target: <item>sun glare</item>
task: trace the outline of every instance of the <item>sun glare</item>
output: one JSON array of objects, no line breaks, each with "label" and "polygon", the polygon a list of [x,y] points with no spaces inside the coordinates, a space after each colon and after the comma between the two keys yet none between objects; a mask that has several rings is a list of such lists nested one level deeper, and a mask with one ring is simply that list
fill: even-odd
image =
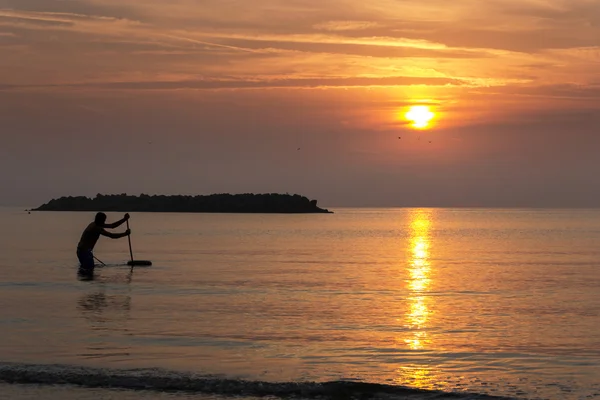
[{"label": "sun glare", "polygon": [[411,126],[416,129],[426,129],[430,127],[431,121],[435,115],[431,110],[429,106],[421,105],[411,106],[408,111],[405,115],[406,119],[411,122]]}]

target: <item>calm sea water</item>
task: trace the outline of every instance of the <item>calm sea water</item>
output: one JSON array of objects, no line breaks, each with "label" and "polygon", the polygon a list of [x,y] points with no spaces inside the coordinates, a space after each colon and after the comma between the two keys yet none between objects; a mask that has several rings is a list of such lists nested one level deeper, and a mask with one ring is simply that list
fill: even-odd
[{"label": "calm sea water", "polygon": [[[574,399],[600,397],[600,210],[384,209],[334,209],[334,215],[171,214],[131,213],[133,258],[151,260],[154,266],[131,269],[124,265],[129,258],[128,240],[101,238],[94,254],[109,266],[98,268],[94,281],[82,281],[77,278],[75,249],[80,233],[95,213],[25,212],[21,209],[0,208],[3,227],[0,233],[0,380],[10,381],[16,373],[30,383],[60,382],[79,384],[93,376],[111,376],[110,387],[131,387],[132,376],[150,387],[169,377],[202,393],[228,395],[210,384],[235,380],[244,384],[238,394],[285,396],[288,387],[313,388],[307,382],[347,382],[384,384],[383,388],[411,388],[463,393],[465,397],[484,394],[517,398]],[[2,387],[25,397],[38,389],[3,383]],[[63,399],[65,390],[75,397],[82,391],[94,399],[94,389],[55,389]],[[427,398],[432,392],[412,392],[413,398]],[[120,398],[145,398],[125,391]],[[109,214],[110,222],[122,214]]]}]

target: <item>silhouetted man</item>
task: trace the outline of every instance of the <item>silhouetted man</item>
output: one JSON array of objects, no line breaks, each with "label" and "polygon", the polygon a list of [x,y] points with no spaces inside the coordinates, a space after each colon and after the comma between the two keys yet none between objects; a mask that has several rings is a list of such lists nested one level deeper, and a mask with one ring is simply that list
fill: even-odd
[{"label": "silhouetted man", "polygon": [[132,232],[128,229],[122,233],[112,233],[105,230],[105,228],[113,229],[119,226],[129,219],[129,215],[127,212],[122,219],[116,222],[109,224],[106,223],[106,213],[98,212],[95,217],[95,220],[87,226],[83,232],[77,247],[77,256],[80,262],[79,273],[86,275],[93,275],[95,263],[94,262],[93,249],[97,241],[101,235],[114,239],[116,239],[128,236]]}]

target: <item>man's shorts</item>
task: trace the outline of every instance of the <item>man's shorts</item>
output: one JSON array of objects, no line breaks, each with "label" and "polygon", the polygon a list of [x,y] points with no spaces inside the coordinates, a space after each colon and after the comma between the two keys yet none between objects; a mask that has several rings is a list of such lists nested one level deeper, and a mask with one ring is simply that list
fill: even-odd
[{"label": "man's shorts", "polygon": [[93,273],[95,264],[94,265],[94,261],[93,254],[91,250],[85,250],[77,249],[77,256],[79,260],[80,264],[79,271],[80,273],[91,274]]}]

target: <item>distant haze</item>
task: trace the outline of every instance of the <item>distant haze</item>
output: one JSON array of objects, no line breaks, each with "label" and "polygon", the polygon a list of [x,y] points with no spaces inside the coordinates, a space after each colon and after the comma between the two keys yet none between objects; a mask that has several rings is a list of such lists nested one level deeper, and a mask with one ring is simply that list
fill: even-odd
[{"label": "distant haze", "polygon": [[[0,0],[0,205],[36,206],[62,195],[128,194],[297,193],[319,201],[319,206],[381,206],[600,207],[600,2],[594,0],[414,1],[303,0],[207,1],[103,0]],[[402,115],[413,104],[428,104],[436,115],[432,129],[413,130]]]}]

